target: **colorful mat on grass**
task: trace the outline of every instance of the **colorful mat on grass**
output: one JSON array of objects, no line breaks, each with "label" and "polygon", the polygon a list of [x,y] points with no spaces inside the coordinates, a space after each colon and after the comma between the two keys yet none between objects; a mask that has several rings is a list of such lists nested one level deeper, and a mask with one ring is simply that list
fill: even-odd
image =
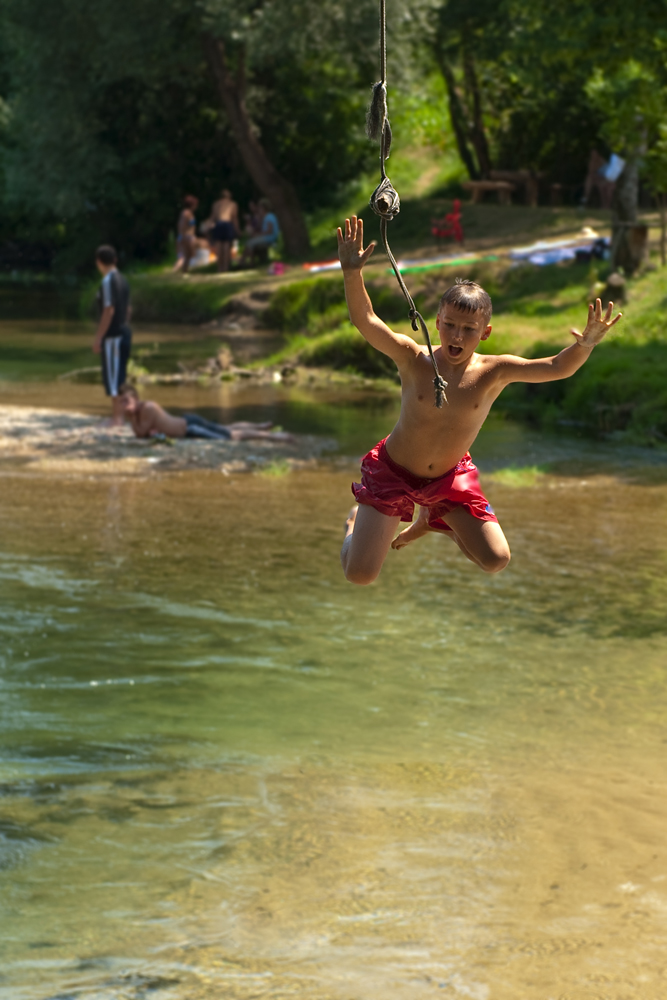
[{"label": "colorful mat on grass", "polygon": [[[397,261],[401,273],[408,271],[419,271],[474,262],[482,260],[498,260],[498,255],[484,255],[469,253],[470,254],[457,255],[434,258],[408,259]],[[327,271],[332,271],[341,269],[340,260],[336,260],[308,263],[303,263],[302,268],[310,274],[315,274]]]},{"label": "colorful mat on grass", "polygon": [[[610,240],[589,229],[584,229],[579,236],[567,239],[538,241],[532,245],[509,249],[502,255],[509,255],[514,263],[526,262],[539,266],[558,263],[575,259],[578,252],[591,254],[597,245],[602,251],[609,246]],[[483,261],[497,261],[501,256],[497,254],[478,254],[471,253],[449,255],[433,258],[404,259],[397,262],[400,273],[422,271],[451,266],[458,266]],[[303,264],[303,268],[310,274],[337,270],[341,267],[339,259],[327,261]],[[386,269],[391,273],[391,268]]]},{"label": "colorful mat on grass", "polygon": [[[449,266],[455,266],[472,263],[480,261],[495,261],[500,258],[495,254],[485,255],[470,253],[468,254],[458,255],[435,258],[408,259],[397,261],[398,266],[400,273],[421,271]],[[391,271],[391,267],[387,270]]]}]

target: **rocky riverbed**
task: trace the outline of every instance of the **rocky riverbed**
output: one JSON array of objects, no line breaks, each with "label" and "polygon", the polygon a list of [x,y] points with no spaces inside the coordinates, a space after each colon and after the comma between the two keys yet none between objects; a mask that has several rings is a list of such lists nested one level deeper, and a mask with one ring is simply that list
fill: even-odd
[{"label": "rocky riverbed", "polygon": [[236,442],[191,439],[173,440],[137,439],[129,426],[111,427],[103,421],[86,414],[25,406],[1,406],[0,411],[1,466],[41,472],[51,471],[76,475],[149,475],[157,472],[196,469],[218,470],[224,474],[254,472],[275,475],[289,470],[316,464],[319,458],[337,447],[333,439],[309,435],[296,435],[293,442],[254,441]]}]

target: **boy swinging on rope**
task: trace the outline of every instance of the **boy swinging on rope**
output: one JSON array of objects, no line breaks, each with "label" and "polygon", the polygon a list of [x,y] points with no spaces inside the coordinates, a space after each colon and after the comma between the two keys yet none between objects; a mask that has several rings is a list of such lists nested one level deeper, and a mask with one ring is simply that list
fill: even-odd
[{"label": "boy swinging on rope", "polygon": [[[358,504],[350,513],[340,560],[347,580],[364,586],[377,579],[390,546],[399,549],[430,531],[448,532],[467,558],[488,574],[502,571],[510,562],[510,550],[497,518],[482,492],[469,451],[496,397],[510,382],[545,382],[569,377],[580,368],[622,314],[612,319],[612,302],[603,316],[600,299],[588,307],[588,318],[584,333],[571,330],[576,342],[551,358],[527,359],[510,355],[483,355],[475,352],[480,342],[490,337],[492,305],[489,295],[473,281],[459,280],[442,295],[436,322],[441,344],[434,352],[439,372],[448,383],[447,401],[441,410],[433,405],[433,370],[426,349],[409,336],[393,332],[374,312],[361,272],[374,249],[374,243],[363,249],[363,222],[353,216],[338,233],[338,245],[351,321],[371,345],[395,360],[403,386],[400,419],[389,436],[373,448],[362,460],[362,483],[351,486]],[[421,509],[417,520],[393,538],[400,521],[412,522],[415,503]]]}]

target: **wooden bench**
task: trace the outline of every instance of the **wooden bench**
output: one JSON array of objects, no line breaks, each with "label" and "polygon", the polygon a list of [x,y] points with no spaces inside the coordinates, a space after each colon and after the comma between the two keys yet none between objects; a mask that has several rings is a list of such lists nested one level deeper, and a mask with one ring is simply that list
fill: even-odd
[{"label": "wooden bench", "polygon": [[498,203],[508,206],[511,202],[511,194],[516,189],[516,185],[507,181],[491,180],[482,180],[478,181],[463,181],[461,187],[472,192],[472,200],[473,204],[479,204],[482,200],[484,193],[488,191],[496,192],[498,196]]},{"label": "wooden bench", "polygon": [[531,207],[537,207],[539,194],[539,181],[545,177],[544,172],[536,173],[526,169],[519,170],[492,170],[489,175],[489,180],[508,182],[523,188],[525,200],[525,203]]}]

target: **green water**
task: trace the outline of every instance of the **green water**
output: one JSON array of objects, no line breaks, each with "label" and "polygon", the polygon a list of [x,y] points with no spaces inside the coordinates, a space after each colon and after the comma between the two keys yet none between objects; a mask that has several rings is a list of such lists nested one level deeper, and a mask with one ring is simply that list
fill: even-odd
[{"label": "green water", "polygon": [[[5,466],[0,479],[0,893],[0,996],[5,1000],[283,998],[354,1000],[437,997],[507,1000],[659,998],[667,995],[664,922],[667,909],[667,856],[665,852],[667,467],[660,456],[538,435],[492,419],[474,452],[514,553],[509,570],[489,579],[468,564],[449,541],[435,536],[390,557],[376,586],[355,590],[341,578],[338,554],[356,456],[390,428],[395,400],[228,388],[162,391],[165,403],[224,413],[274,412],[285,426],[338,435],[341,454],[328,465],[278,478],[197,472],[139,478],[45,476]],[[97,386],[61,386],[24,373],[0,385],[4,401],[102,410]],[[493,470],[542,464],[547,474],[493,476]]]}]

